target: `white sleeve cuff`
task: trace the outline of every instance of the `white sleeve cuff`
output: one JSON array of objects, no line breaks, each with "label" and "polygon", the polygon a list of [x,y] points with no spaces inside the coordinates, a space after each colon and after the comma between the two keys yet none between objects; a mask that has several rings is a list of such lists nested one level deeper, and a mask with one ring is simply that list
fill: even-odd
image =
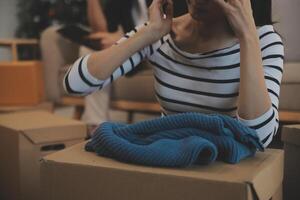
[{"label": "white sleeve cuff", "polygon": [[84,76],[87,80],[93,84],[98,85],[103,83],[105,81],[103,80],[98,79],[91,74],[88,70],[87,63],[90,56],[90,54],[86,55],[84,58],[83,56],[82,65],[82,71]]},{"label": "white sleeve cuff", "polygon": [[268,121],[269,118],[273,115],[274,111],[272,107],[272,106],[268,109],[269,110],[260,116],[254,119],[247,120],[242,118],[238,115],[238,111],[236,115],[238,120],[244,124],[245,125],[249,127],[254,127],[259,125],[267,121]]}]

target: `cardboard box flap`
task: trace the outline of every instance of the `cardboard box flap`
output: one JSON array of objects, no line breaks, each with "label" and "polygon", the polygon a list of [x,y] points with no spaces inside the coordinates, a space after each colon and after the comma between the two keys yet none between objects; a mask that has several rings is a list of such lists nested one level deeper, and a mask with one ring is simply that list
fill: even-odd
[{"label": "cardboard box flap", "polygon": [[300,145],[300,125],[287,125],[289,126],[284,126],[283,128],[282,135],[282,139],[284,142],[291,143],[296,145]]},{"label": "cardboard box flap", "polygon": [[83,139],[86,137],[86,128],[83,124],[81,125],[80,125],[76,124],[78,125],[71,125],[58,127],[54,127],[45,129],[37,129],[29,131],[23,132],[24,136],[30,140],[33,144],[41,144],[52,143],[68,141],[74,140]]},{"label": "cardboard box flap", "polygon": [[[247,188],[252,187],[258,198],[262,200],[267,200],[271,198],[282,181],[283,173],[282,162],[283,164],[283,152],[280,150],[268,150],[263,153],[258,153],[256,157],[244,160],[239,165],[234,165],[218,162],[208,166],[195,166],[184,169],[157,168],[134,165],[119,162],[109,158],[100,157],[93,153],[87,152],[84,149],[84,143],[56,153],[48,156],[44,158],[44,162],[50,162],[61,163],[65,165],[71,165],[84,166],[108,169],[119,171],[157,175],[163,176],[162,175],[188,179],[189,180],[193,180],[199,183],[203,183],[219,187],[221,183],[233,187],[232,190],[237,192],[244,188],[244,190]],[[269,180],[271,176],[273,180]]]},{"label": "cardboard box flap", "polygon": [[[259,200],[267,200],[271,199],[272,196],[278,189],[283,180],[284,158],[284,154],[282,150],[278,150],[272,149],[274,150],[266,150],[268,151],[264,154],[270,154],[266,156],[265,155],[265,159],[260,161],[262,162],[258,165],[252,166],[254,170],[254,177],[250,178],[248,183],[250,184]],[[277,155],[275,156],[270,156],[272,155]],[[271,151],[272,153],[269,152]]]},{"label": "cardboard box flap", "polygon": [[13,113],[5,114],[0,116],[0,125],[20,132],[33,143],[36,144],[48,143],[60,141],[64,141],[78,139],[86,137],[86,126],[81,122],[74,120],[64,118],[47,112],[39,111],[33,112],[27,112]]}]

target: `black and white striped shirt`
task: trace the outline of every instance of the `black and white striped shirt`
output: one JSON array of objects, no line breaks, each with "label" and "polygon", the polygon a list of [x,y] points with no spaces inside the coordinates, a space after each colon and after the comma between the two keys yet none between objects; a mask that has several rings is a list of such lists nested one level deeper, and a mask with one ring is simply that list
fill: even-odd
[{"label": "black and white striped shirt", "polygon": [[[256,130],[262,142],[266,146],[270,143],[279,126],[278,112],[280,85],[283,72],[284,48],[280,37],[274,30],[272,25],[261,26],[258,30],[257,29],[260,40],[265,80],[272,103],[272,107],[265,113],[256,119],[250,120],[241,119],[237,114],[237,102],[239,89],[240,73],[240,47],[238,43],[230,47],[205,53],[198,53],[192,54],[181,50],[177,47],[169,34],[165,36],[158,41],[144,48],[133,55],[111,74],[110,78],[103,80],[98,80],[89,73],[87,69],[87,62],[89,55],[78,59],[66,74],[64,81],[65,88],[68,93],[78,95],[85,95],[101,89],[123,75],[135,68],[140,62],[146,58],[152,63],[155,80],[155,91],[162,110],[165,115],[183,112],[187,112],[216,113],[229,115],[236,118],[246,125]],[[116,45],[117,45],[135,34],[139,29],[139,27],[124,36]]]}]

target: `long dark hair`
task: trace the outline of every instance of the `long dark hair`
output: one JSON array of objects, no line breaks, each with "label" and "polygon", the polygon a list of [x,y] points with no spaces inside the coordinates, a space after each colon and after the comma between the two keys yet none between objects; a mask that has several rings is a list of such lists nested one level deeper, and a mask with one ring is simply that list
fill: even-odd
[{"label": "long dark hair", "polygon": [[272,0],[251,0],[251,3],[253,11],[253,15],[256,25],[256,26],[260,26],[273,24],[272,17]]},{"label": "long dark hair", "polygon": [[[253,15],[256,25],[256,26],[260,26],[273,24],[272,19],[272,0],[251,0],[251,3],[253,11]],[[176,0],[172,0],[174,1],[174,5],[176,4]],[[186,1],[183,2],[186,3]],[[184,0],[180,0],[182,1]],[[186,0],[188,1],[190,0]],[[187,10],[186,11],[187,13]]]}]

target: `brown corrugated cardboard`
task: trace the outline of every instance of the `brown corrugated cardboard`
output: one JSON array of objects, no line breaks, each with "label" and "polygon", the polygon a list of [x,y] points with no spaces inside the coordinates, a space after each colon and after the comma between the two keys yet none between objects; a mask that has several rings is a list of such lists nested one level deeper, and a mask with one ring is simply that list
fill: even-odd
[{"label": "brown corrugated cardboard", "polygon": [[0,62],[0,106],[11,106],[13,105],[18,106],[31,106],[36,105],[40,103],[44,100],[44,83],[41,62],[37,61],[20,61],[16,62]]},{"label": "brown corrugated cardboard", "polygon": [[40,199],[40,165],[39,161],[44,156],[62,149],[69,146],[82,142],[86,136],[86,126],[80,122],[60,117],[47,112],[35,111],[37,112],[24,112],[4,114],[0,114],[0,199],[6,200],[35,200]]},{"label": "brown corrugated cardboard", "polygon": [[280,189],[282,184],[283,174],[283,152],[280,150],[268,150],[264,153],[258,153],[255,158],[247,159],[237,165],[233,165],[217,162],[208,166],[196,166],[185,169],[175,169],[159,168],[131,165],[102,157],[84,150],[85,142],[46,157],[42,161],[42,166],[41,170],[43,198],[47,200],[93,200],[97,199],[110,200],[178,200],[194,200],[198,199],[213,200],[251,200],[255,199],[268,200],[273,197],[277,200],[281,200],[280,195]]},{"label": "brown corrugated cardboard", "polygon": [[52,102],[43,102],[34,106],[0,106],[0,114],[15,112],[20,112],[31,111],[29,112],[36,111],[44,111],[53,112],[54,107]]},{"label": "brown corrugated cardboard", "polygon": [[284,199],[287,200],[299,200],[300,198],[299,184],[300,182],[300,125],[291,125],[287,126],[284,126],[282,132],[282,139],[284,143],[285,159],[284,180]]}]

